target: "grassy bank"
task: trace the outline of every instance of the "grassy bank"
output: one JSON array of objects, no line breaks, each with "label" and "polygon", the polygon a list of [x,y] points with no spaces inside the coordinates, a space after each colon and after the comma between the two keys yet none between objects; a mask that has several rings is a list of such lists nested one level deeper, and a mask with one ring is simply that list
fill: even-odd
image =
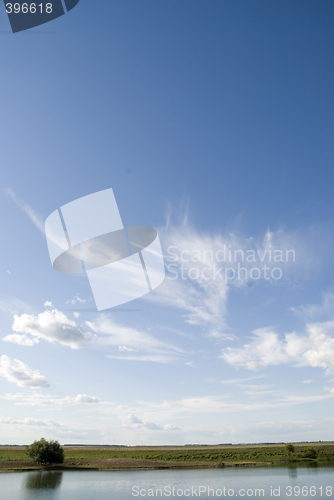
[{"label": "grassy bank", "polygon": [[[302,443],[294,444],[294,453],[288,454],[284,444],[235,445],[209,446],[155,447],[119,447],[115,446],[102,447],[84,446],[76,447],[64,446],[65,461],[62,467],[69,468],[93,468],[102,470],[189,467],[214,467],[250,465],[268,465],[279,466],[294,463],[323,463],[334,462],[334,443],[321,443]],[[38,464],[28,461],[25,451],[25,447],[10,447],[2,446],[0,450],[0,469],[5,470],[13,469],[20,470],[31,468],[41,468]]]}]

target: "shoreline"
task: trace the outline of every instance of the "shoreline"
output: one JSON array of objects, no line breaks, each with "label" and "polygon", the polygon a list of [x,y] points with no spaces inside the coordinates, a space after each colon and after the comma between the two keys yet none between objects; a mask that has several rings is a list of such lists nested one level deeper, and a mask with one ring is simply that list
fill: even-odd
[{"label": "shoreline", "polygon": [[263,463],[258,463],[254,462],[252,463],[242,463],[218,465],[212,464],[184,464],[149,467],[111,467],[107,468],[93,467],[72,467],[56,466],[52,467],[46,466],[26,467],[0,468],[0,474],[11,474],[17,472],[32,472],[36,471],[45,472],[55,472],[78,471],[85,470],[83,471],[113,472],[157,470],[181,470],[204,469],[222,469],[234,467],[238,467],[242,468],[247,467],[273,467],[274,465],[267,462]]},{"label": "shoreline", "polygon": [[318,467],[334,466],[334,462],[326,463],[318,463],[317,461],[301,462],[300,461],[280,463],[266,462],[238,462],[216,463],[157,463],[151,464],[149,460],[142,460],[140,465],[137,460],[133,459],[133,464],[120,464],[118,459],[106,459],[103,464],[98,460],[99,464],[94,464],[94,461],[90,461],[90,463],[77,465],[73,464],[65,464],[50,466],[45,466],[37,464],[27,465],[15,467],[16,466],[4,466],[0,461],[0,474],[7,473],[30,472],[36,471],[45,472],[88,471],[114,472],[119,471],[137,471],[160,470],[185,470],[208,469],[243,468],[252,468],[265,467],[276,468],[287,467],[300,468],[313,466]]},{"label": "shoreline", "polygon": [[0,473],[39,471],[93,470],[97,471],[172,470],[218,468],[281,467],[334,466],[334,443],[319,443],[294,443],[290,452],[283,443],[279,444],[239,445],[222,445],[208,446],[202,445],[134,447],[106,446],[76,446],[64,445],[65,459],[63,464],[46,466],[29,460],[26,454],[26,446],[0,446]]},{"label": "shoreline", "polygon": [[207,463],[185,462],[181,463],[155,462],[148,460],[127,459],[126,464],[122,463],[122,459],[106,459],[104,460],[91,460],[86,464],[81,463],[77,464],[73,463],[50,466],[45,466],[32,463],[34,462],[24,464],[15,467],[15,464],[0,463],[0,473],[30,472],[35,471],[77,471],[84,470],[101,471],[105,472],[126,471],[165,470],[181,470],[204,469],[222,469],[230,467],[256,467],[273,466],[273,463],[263,462],[251,462]]}]

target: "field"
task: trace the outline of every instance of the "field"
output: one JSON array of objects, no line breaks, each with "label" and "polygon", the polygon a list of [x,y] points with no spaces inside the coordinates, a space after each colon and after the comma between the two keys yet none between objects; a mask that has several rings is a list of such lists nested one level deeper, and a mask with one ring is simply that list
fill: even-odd
[{"label": "field", "polygon": [[[88,468],[102,470],[180,468],[194,468],[236,466],[277,466],[289,464],[322,464],[334,461],[334,442],[318,442],[316,443],[300,443],[294,444],[294,452],[289,454],[286,449],[284,444],[230,445],[208,446],[176,446],[156,447],[78,446],[64,446],[65,461],[61,468]],[[0,470],[4,471],[13,470],[24,470],[42,468],[41,466],[28,460],[25,451],[25,447],[0,446]]]}]

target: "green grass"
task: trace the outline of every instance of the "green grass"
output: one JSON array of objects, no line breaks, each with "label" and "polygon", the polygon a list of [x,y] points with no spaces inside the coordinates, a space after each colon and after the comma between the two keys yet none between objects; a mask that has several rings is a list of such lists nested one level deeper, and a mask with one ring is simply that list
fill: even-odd
[{"label": "green grass", "polygon": [[[93,459],[126,458],[144,459],[171,462],[235,462],[233,463],[252,462],[271,463],[274,465],[278,465],[293,461],[309,461],[309,459],[304,458],[305,448],[311,446],[315,448],[318,454],[317,462],[334,461],[334,443],[304,443],[302,444],[294,444],[295,452],[289,457],[285,449],[285,446],[281,444],[273,445],[244,445],[222,446],[200,446],[178,447],[120,447],[65,447],[65,460],[86,460]],[[24,461],[28,459],[25,452],[25,447],[0,447],[0,462],[5,461]]]}]

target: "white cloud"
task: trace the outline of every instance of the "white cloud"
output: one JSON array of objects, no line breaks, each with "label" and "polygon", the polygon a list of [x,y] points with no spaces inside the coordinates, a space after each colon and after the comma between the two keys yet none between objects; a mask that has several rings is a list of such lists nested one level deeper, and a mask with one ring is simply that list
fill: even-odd
[{"label": "white cloud", "polygon": [[95,397],[89,397],[91,396],[83,395],[80,394],[74,398],[65,398],[65,402],[66,401],[73,403],[91,403],[95,404],[99,402],[99,400]]},{"label": "white cloud", "polygon": [[4,417],[0,415],[0,424],[20,425],[29,426],[50,427],[48,428],[60,427],[62,426],[53,420],[49,419],[44,419],[40,420],[29,418],[25,418],[21,420],[16,420],[10,417]]},{"label": "white cloud", "polygon": [[17,394],[6,394],[0,398],[9,401],[15,401],[17,405],[24,406],[40,406],[61,407],[65,405],[93,404],[99,404],[99,399],[95,397],[80,394],[74,397],[68,396],[63,398],[46,394],[42,394],[36,393],[27,395],[19,393]]},{"label": "white cloud", "polygon": [[79,303],[83,304],[89,301],[91,301],[91,299],[87,300],[88,299],[82,299],[79,295],[78,293],[72,300],[67,301],[68,305],[70,303],[74,305],[77,303]]},{"label": "white cloud", "polygon": [[227,363],[237,367],[245,367],[252,370],[273,365],[277,365],[290,363],[299,366],[321,367],[327,369],[334,370],[334,340],[330,335],[334,335],[334,320],[321,323],[312,323],[306,325],[306,335],[298,335],[294,332],[289,334],[285,334],[283,339],[279,335],[270,328],[264,328],[252,331],[253,337],[249,343],[245,344],[240,348],[225,348],[221,356]]},{"label": "white cloud", "polygon": [[29,218],[41,233],[45,234],[45,229],[44,222],[40,216],[24,201],[18,197],[14,191],[10,188],[9,187],[6,191],[10,196],[16,204]]},{"label": "white cloud", "polygon": [[47,301],[43,304],[46,308],[47,307],[53,308],[54,307],[51,301]]},{"label": "white cloud", "polygon": [[29,368],[26,364],[21,361],[16,359],[12,359],[5,355],[2,355],[0,359],[0,376],[5,378],[10,382],[15,384],[20,387],[50,387],[45,377],[41,375],[38,371],[34,371]]},{"label": "white cloud", "polygon": [[3,341],[8,342],[14,343],[18,345],[31,347],[38,343],[40,341],[36,338],[31,338],[25,335],[11,334],[9,335],[8,335],[2,339]]},{"label": "white cloud", "polygon": [[129,424],[141,424],[143,423],[142,420],[139,419],[136,415],[132,414],[131,413],[128,417],[128,420]]},{"label": "white cloud", "polygon": [[9,270],[7,270],[7,274],[11,275],[11,271]]},{"label": "white cloud", "polygon": [[164,425],[164,430],[177,431],[183,430],[182,429],[172,424],[166,424],[168,425]]},{"label": "white cloud", "polygon": [[310,348],[304,353],[304,357],[310,366],[315,367],[320,367],[334,370],[334,339],[329,335],[334,335],[334,321],[326,321],[328,322],[308,324],[307,329],[310,341]]},{"label": "white cloud", "polygon": [[180,428],[172,424],[160,425],[156,423],[144,420],[139,419],[136,415],[132,414],[129,414],[123,426],[127,428],[134,429],[139,429],[146,428],[150,430],[169,431],[181,430]]},{"label": "white cloud", "polygon": [[49,342],[56,342],[74,349],[77,349],[82,347],[92,340],[92,335],[67,317],[67,316],[63,313],[55,309],[50,311],[49,310],[36,316],[27,314],[20,315],[22,316],[15,315],[12,330],[18,333],[28,334],[37,339],[43,339]]},{"label": "white cloud", "polygon": [[[254,336],[250,343],[246,344],[241,348],[225,348],[221,356],[227,363],[236,366],[244,366],[252,370],[271,365],[276,365],[299,360],[303,347],[299,339],[295,333],[286,335],[285,340],[281,340],[278,335],[270,328],[261,328],[253,331]],[[306,343],[304,349],[306,348]]]},{"label": "white cloud", "polygon": [[301,383],[306,384],[310,384],[314,383],[314,380],[305,380]]},{"label": "white cloud", "polygon": [[119,351],[124,352],[137,352],[136,350],[130,347],[124,346],[120,346],[118,347]]}]

